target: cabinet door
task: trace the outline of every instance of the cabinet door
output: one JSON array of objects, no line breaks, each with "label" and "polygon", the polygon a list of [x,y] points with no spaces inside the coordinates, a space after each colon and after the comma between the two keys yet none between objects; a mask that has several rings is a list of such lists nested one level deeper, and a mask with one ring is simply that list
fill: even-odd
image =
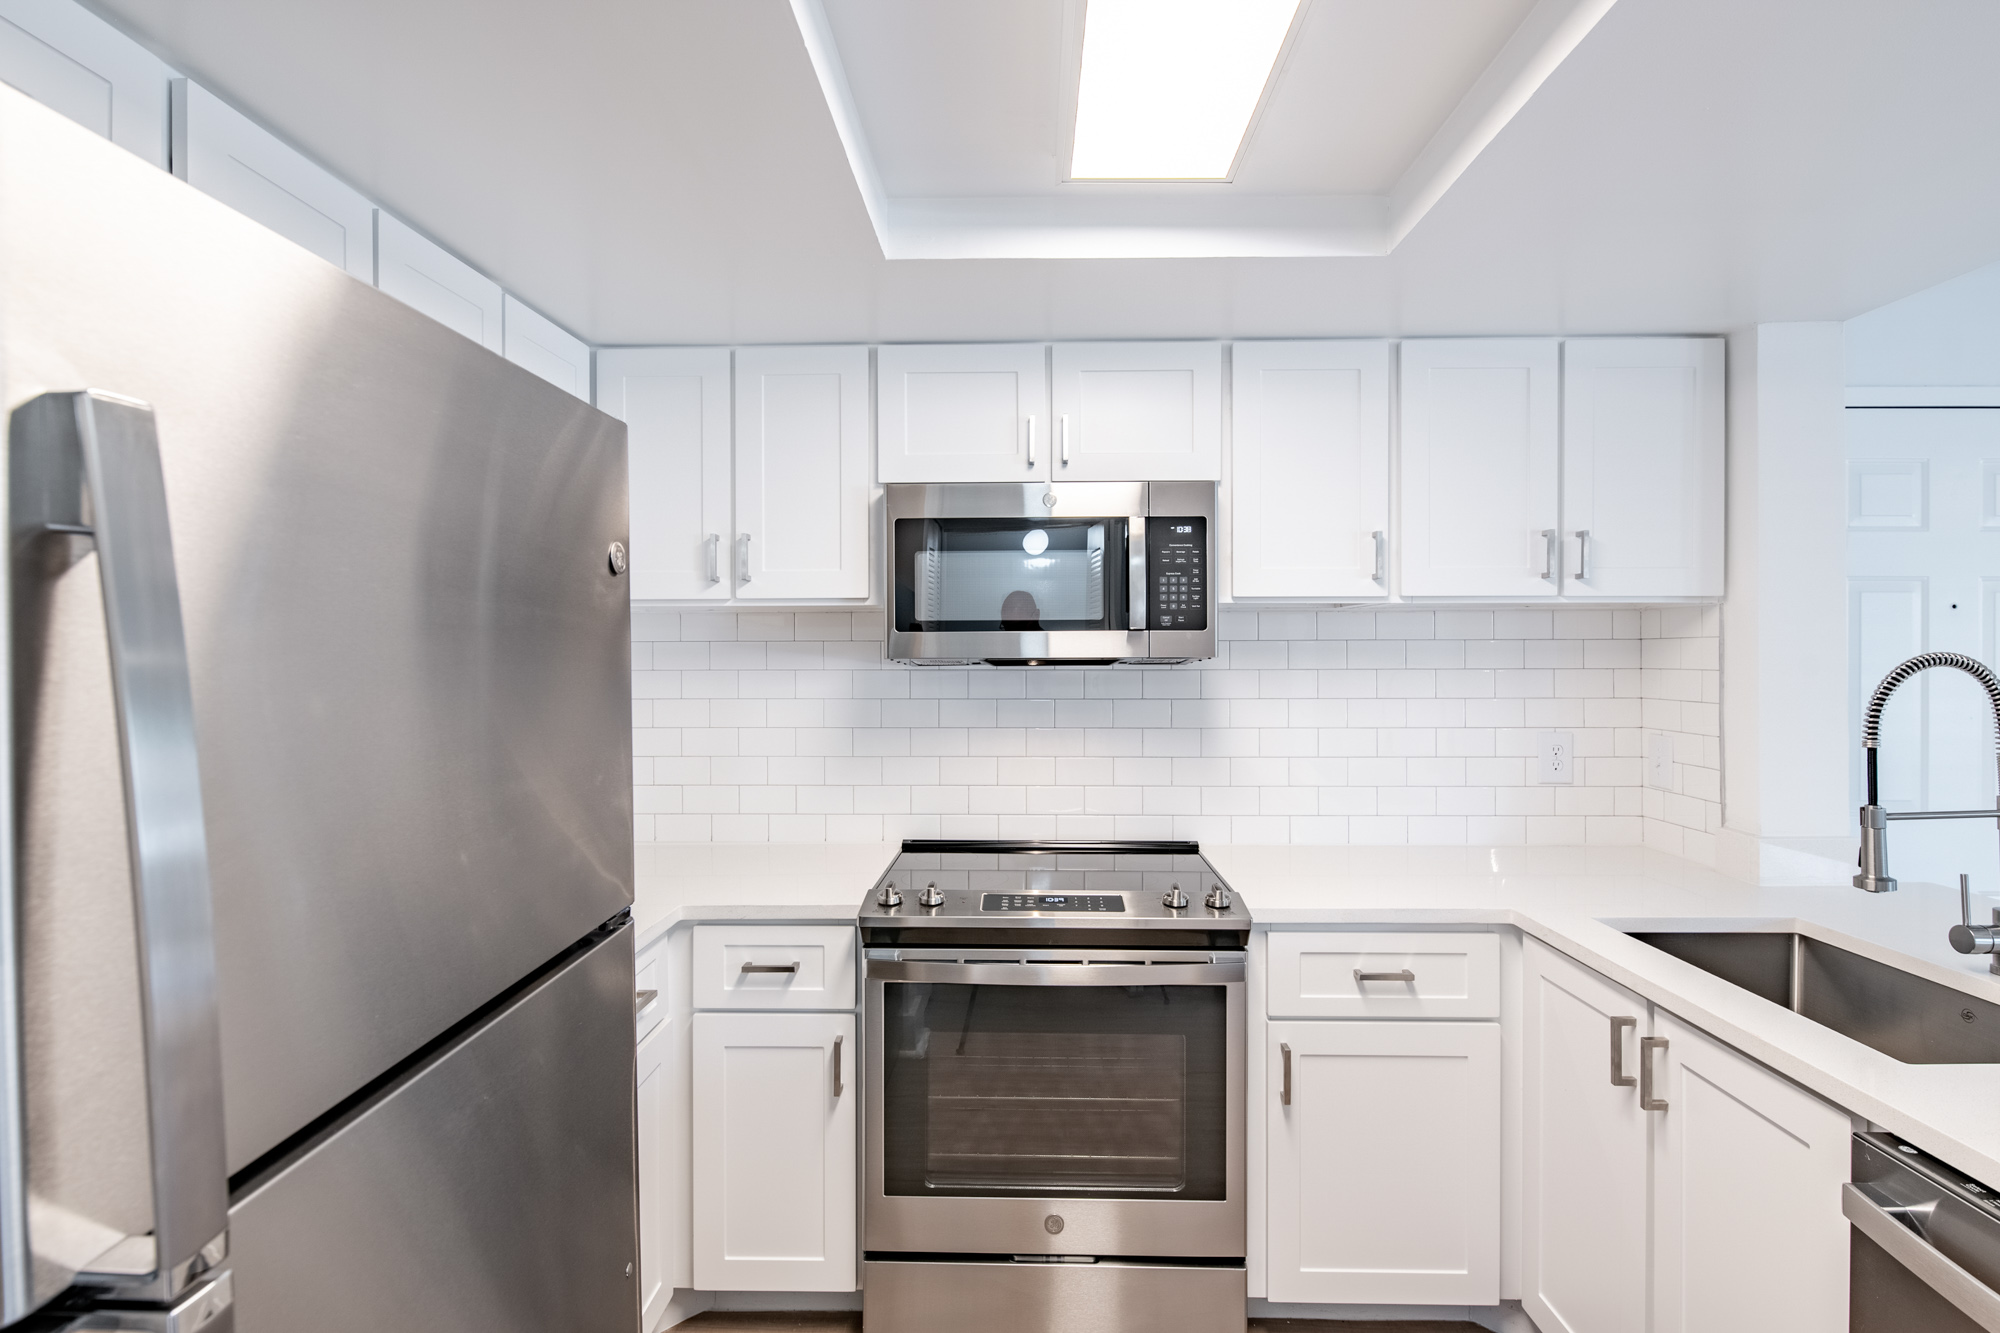
[{"label": "cabinet door", "polygon": [[1568,340],[1563,351],[1563,501],[1565,594],[1581,598],[1719,597],[1723,591],[1724,466],[1724,343],[1720,338],[1611,338]]},{"label": "cabinet door", "polygon": [[1233,595],[1240,597],[1369,598],[1387,595],[1389,510],[1388,343],[1377,341],[1237,342],[1232,351],[1232,453],[1230,499]]},{"label": "cabinet door", "polygon": [[1050,446],[1045,344],[1030,344],[930,345],[882,346],[877,351],[879,479],[884,482],[1019,482],[1048,479]]},{"label": "cabinet door", "polygon": [[1051,353],[1055,430],[1049,478],[1056,481],[1220,480],[1220,430],[1221,345],[1213,342],[1057,343]]},{"label": "cabinet door", "polygon": [[169,165],[168,107],[171,69],[145,48],[73,0],[0,0],[0,80],[164,169]]},{"label": "cabinet door", "polygon": [[847,1291],[856,1289],[855,1026],[853,1014],[701,1014],[693,1019],[693,1284],[700,1290]]},{"label": "cabinet door", "polygon": [[665,1064],[672,1026],[660,1023],[637,1046],[637,1138],[639,1237],[638,1275],[642,1333],[651,1333],[671,1296],[672,1286],[668,1279],[672,1242],[668,1184],[668,1109]]},{"label": "cabinet door", "polygon": [[739,597],[783,600],[867,597],[869,592],[868,350],[860,347],[747,347],[736,352],[736,592]]},{"label": "cabinet door", "polygon": [[377,209],[375,246],[376,266],[375,282],[378,288],[496,353],[503,352],[503,293],[499,285],[390,214]]},{"label": "cabinet door", "polygon": [[730,592],[730,352],[719,348],[608,349],[598,355],[596,382],[597,406],[627,424],[631,594],[634,599],[726,599]]},{"label": "cabinet door", "polygon": [[1267,1110],[1269,1299],[1280,1302],[1497,1305],[1500,1225],[1500,1028],[1492,1023],[1370,1022],[1290,1022],[1267,1025]]},{"label": "cabinet door", "polygon": [[1648,1123],[1638,1101],[1635,1081],[1640,1038],[1647,1019],[1647,1003],[1591,970],[1530,939],[1524,949],[1523,1305],[1543,1333],[1633,1333],[1646,1327],[1648,1258]]},{"label": "cabinet door", "polygon": [[1841,1210],[1841,1185],[1849,1178],[1852,1126],[1847,1115],[1664,1012],[1655,1013],[1654,1032],[1668,1044],[1654,1053],[1656,1095],[1667,1103],[1655,1116],[1654,1333],[1844,1333],[1848,1325],[1849,1229]]},{"label": "cabinet door", "polygon": [[1398,574],[1401,592],[1410,596],[1544,597],[1557,593],[1560,577],[1558,531],[1558,342],[1553,339],[1412,340],[1401,344],[1401,427]]},{"label": "cabinet door", "polygon": [[503,299],[503,353],[507,359],[588,403],[591,399],[590,346],[508,293]]},{"label": "cabinet door", "polygon": [[191,81],[177,78],[172,85],[172,165],[174,173],[199,189],[368,283],[374,283],[373,205],[360,193]]}]

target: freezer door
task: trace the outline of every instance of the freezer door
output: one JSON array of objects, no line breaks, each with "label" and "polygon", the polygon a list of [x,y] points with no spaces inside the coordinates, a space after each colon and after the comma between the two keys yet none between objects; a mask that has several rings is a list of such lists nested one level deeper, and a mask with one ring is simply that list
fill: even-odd
[{"label": "freezer door", "polygon": [[[0,282],[0,383],[9,410],[45,391],[92,388],[146,401],[155,414],[185,626],[213,891],[229,1172],[239,1173],[630,903],[632,869],[629,600],[609,547],[627,541],[625,426],[27,99],[0,87]],[[64,817],[83,829],[120,827],[117,786],[80,781],[64,789]],[[73,879],[78,900],[129,901],[124,860],[100,842],[104,854],[74,871],[107,882],[101,893]],[[46,658],[51,673],[102,671],[103,641],[84,628]],[[131,975],[130,923],[105,920],[104,975]],[[76,754],[117,753],[107,710]]]},{"label": "freezer door", "polygon": [[629,925],[569,962],[242,1197],[230,1209],[238,1333],[343,1333],[393,1329],[443,1333],[631,1333],[638,1319],[632,937]]}]

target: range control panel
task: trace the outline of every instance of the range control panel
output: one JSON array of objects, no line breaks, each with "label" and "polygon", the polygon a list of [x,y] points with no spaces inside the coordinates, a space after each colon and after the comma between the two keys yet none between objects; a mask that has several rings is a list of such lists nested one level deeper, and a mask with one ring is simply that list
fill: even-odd
[{"label": "range control panel", "polygon": [[1146,524],[1148,597],[1147,628],[1165,630],[1206,630],[1208,626],[1208,565],[1207,518],[1199,517],[1149,517]]},{"label": "range control panel", "polygon": [[982,897],[981,912],[1125,912],[1123,894],[1097,895],[1073,894],[1055,895],[986,893]]}]

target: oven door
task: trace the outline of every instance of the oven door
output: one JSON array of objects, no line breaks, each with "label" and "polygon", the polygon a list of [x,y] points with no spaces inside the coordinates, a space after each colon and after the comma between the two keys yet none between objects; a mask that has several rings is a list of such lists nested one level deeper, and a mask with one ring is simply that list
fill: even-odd
[{"label": "oven door", "polygon": [[1133,952],[1113,962],[1075,950],[957,950],[882,950],[867,963],[867,1108],[865,1248],[874,1253],[1242,1258],[1245,1252],[1244,1161],[1244,966],[1240,955],[1185,951]]}]

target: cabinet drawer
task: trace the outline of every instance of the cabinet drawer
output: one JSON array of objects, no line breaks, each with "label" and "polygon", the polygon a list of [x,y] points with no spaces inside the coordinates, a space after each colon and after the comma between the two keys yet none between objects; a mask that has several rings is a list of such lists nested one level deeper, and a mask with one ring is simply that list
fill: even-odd
[{"label": "cabinet drawer", "polygon": [[1268,1014],[1273,1017],[1374,1018],[1491,1018],[1499,1015],[1498,937],[1491,934],[1272,931],[1269,937]]},{"label": "cabinet drawer", "polygon": [[849,926],[698,926],[693,931],[693,1002],[695,1009],[731,1009],[852,1010],[855,1002],[855,931]]},{"label": "cabinet drawer", "polygon": [[668,1007],[666,1000],[666,942],[663,936],[637,952],[635,963],[635,1012],[638,1038],[643,1039],[665,1017]]}]

